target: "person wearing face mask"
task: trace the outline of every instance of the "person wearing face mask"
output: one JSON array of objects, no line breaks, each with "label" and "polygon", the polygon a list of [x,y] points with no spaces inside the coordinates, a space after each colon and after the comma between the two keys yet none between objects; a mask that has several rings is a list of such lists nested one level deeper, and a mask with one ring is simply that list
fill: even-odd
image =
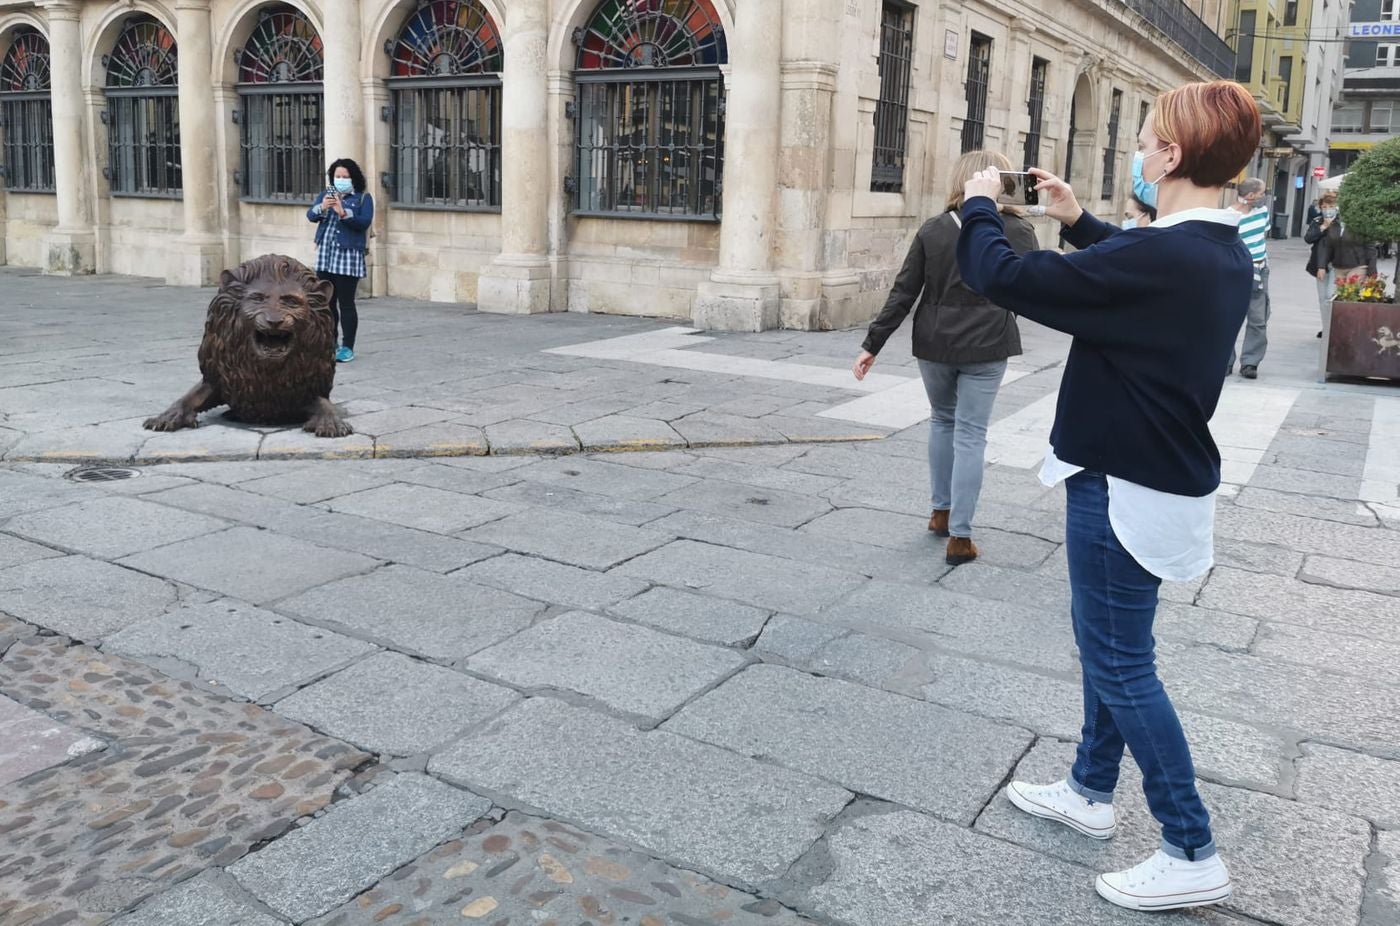
[{"label": "person wearing face mask", "polygon": [[[1316,278],[1320,317],[1325,321],[1330,303],[1334,279],[1334,275],[1322,255],[1324,245],[1322,240],[1335,223],[1338,216],[1338,194],[1334,191],[1326,191],[1319,198],[1317,205],[1317,215],[1312,218],[1304,235],[1304,241],[1312,246],[1306,271]],[[1317,338],[1323,337],[1323,330],[1318,330]]]},{"label": "person wearing face mask", "polygon": [[[1235,202],[1231,208],[1240,213],[1239,235],[1250,253],[1254,268],[1254,284],[1249,301],[1244,332],[1243,346],[1239,355],[1241,378],[1255,379],[1267,348],[1267,325],[1271,312],[1269,289],[1269,269],[1266,238],[1270,225],[1270,214],[1267,204],[1264,180],[1250,177],[1239,184]],[[1233,348],[1225,375],[1230,375],[1234,369],[1236,354]]]},{"label": "person wearing face mask", "polygon": [[338,363],[353,361],[358,324],[356,293],[360,280],[366,276],[367,235],[373,220],[374,208],[373,198],[366,190],[366,181],[360,166],[352,159],[340,159],[331,164],[327,173],[331,186],[307,211],[308,220],[317,224],[315,239],[317,250],[315,270],[319,277],[332,283],[334,290],[331,306],[339,334],[335,358]]},{"label": "person wearing face mask", "polygon": [[1378,249],[1375,244],[1358,237],[1348,229],[1345,222],[1340,220],[1335,205],[1332,210],[1333,217],[1318,236],[1315,274],[1319,280],[1327,280],[1326,274],[1330,272],[1334,280],[1345,280],[1358,276],[1375,276],[1378,271]]},{"label": "person wearing face mask", "polygon": [[1129,909],[1164,910],[1220,903],[1231,895],[1230,873],[1218,855],[1183,728],[1156,671],[1153,626],[1161,581],[1190,581],[1213,566],[1213,522],[1222,459],[1208,427],[1225,382],[1218,372],[1244,319],[1254,281],[1253,261],[1238,233],[1241,212],[1218,208],[1225,186],[1254,156],[1263,130],[1258,106],[1247,90],[1232,81],[1187,84],[1159,96],[1138,137],[1142,156],[1135,169],[1160,217],[1149,227],[1124,231],[1084,212],[1069,184],[1045,171],[1033,170],[1047,215],[1062,222],[1073,253],[1043,250],[1018,255],[1008,242],[993,199],[1000,186],[996,171],[984,171],[967,184],[956,259],[967,287],[1015,313],[1073,336],[1040,481],[1066,486],[1066,547],[1071,595],[1070,617],[1080,655],[1084,711],[1082,739],[1067,777],[1046,785],[1012,780],[1004,793],[1013,806],[1096,839],[1111,839],[1119,824],[1112,804],[1126,747],[1142,771],[1144,795],[1163,835],[1160,849],[1135,867],[1100,875],[1094,883],[1102,898]]},{"label": "person wearing face mask", "polygon": [[[1144,202],[1136,195],[1130,195],[1125,210],[1122,228],[1127,229],[1148,226],[1157,219],[1156,209]],[[1140,163],[1138,169],[1140,175]]]}]

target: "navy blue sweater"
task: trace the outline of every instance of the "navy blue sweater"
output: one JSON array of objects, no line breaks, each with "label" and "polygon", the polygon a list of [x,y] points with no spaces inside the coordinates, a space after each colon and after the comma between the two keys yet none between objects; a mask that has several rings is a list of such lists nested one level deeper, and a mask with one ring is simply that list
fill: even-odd
[{"label": "navy blue sweater", "polygon": [[1220,479],[1220,456],[1208,427],[1220,395],[1233,341],[1243,322],[1252,289],[1252,264],[1235,226],[1194,219],[1167,227],[1120,230],[1086,214],[1064,234],[1077,252],[1036,251],[1018,256],[1009,245],[993,200],[978,196],[965,204],[957,256],[964,283],[1000,306],[1074,337],[1063,375],[1050,442],[1060,460],[1164,492],[1199,497],[1216,490]]}]

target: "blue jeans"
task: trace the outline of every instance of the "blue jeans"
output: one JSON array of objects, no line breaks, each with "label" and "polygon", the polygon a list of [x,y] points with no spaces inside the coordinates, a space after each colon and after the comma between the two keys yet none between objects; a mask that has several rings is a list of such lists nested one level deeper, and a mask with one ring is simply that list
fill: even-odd
[{"label": "blue jeans", "polygon": [[1007,367],[1006,360],[965,364],[948,364],[919,360],[919,367],[931,408],[928,448],[932,508],[950,511],[949,532],[952,537],[970,538],[974,513],[980,495],[985,467],[986,435],[997,393]]},{"label": "blue jeans", "polygon": [[1117,540],[1108,518],[1109,489],[1104,474],[1081,472],[1067,480],[1066,540],[1071,588],[1072,620],[1082,668],[1084,703],[1082,739],[1069,780],[1070,787],[1086,799],[1107,803],[1112,800],[1126,743],[1141,770],[1145,795],[1151,812],[1162,826],[1164,851],[1179,859],[1200,860],[1215,854],[1208,813],[1197,791],[1193,763],[1179,719],[1156,673],[1152,628],[1161,580],[1144,570]]}]

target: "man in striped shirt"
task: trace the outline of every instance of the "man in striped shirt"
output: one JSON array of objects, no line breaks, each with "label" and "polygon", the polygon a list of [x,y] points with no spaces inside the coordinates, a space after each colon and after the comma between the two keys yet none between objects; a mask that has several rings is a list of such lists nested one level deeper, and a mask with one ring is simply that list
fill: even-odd
[{"label": "man in striped shirt", "polygon": [[[1254,263],[1254,284],[1244,328],[1244,338],[1242,350],[1239,356],[1241,377],[1254,380],[1267,348],[1267,326],[1271,309],[1268,287],[1269,275],[1266,240],[1271,223],[1264,180],[1249,177],[1238,185],[1236,202],[1231,207],[1244,215],[1239,224],[1239,233]],[[1233,350],[1226,376],[1233,372],[1236,356]]]}]

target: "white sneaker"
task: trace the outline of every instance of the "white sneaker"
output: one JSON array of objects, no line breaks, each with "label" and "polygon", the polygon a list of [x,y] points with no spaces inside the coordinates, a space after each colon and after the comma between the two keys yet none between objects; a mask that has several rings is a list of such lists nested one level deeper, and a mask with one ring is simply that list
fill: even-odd
[{"label": "white sneaker", "polygon": [[1049,785],[1036,785],[1015,781],[1008,784],[1006,794],[1012,804],[1030,815],[1060,822],[1092,838],[1107,839],[1113,836],[1116,830],[1116,817],[1112,804],[1088,800],[1071,789],[1065,779]]},{"label": "white sneaker", "polygon": [[1215,904],[1231,897],[1232,887],[1228,870],[1218,854],[1203,860],[1189,861],[1174,858],[1160,849],[1143,863],[1124,871],[1101,874],[1096,880],[1096,889],[1101,896],[1120,907],[1143,911],[1161,911]]}]

